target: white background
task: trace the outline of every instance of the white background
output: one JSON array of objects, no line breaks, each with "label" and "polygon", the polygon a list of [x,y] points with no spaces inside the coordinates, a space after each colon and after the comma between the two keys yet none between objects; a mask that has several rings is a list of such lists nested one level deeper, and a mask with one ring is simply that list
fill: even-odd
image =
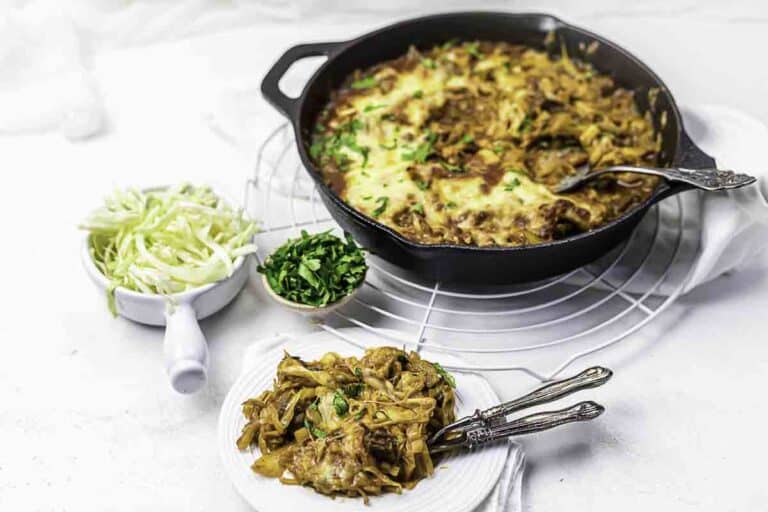
[{"label": "white background", "polygon": [[[286,47],[299,42],[346,39],[406,13],[411,2],[387,2],[383,13],[369,14],[358,3],[332,12],[316,2],[301,2],[281,20],[267,17],[255,2],[215,2],[212,15],[197,1],[186,18],[168,2],[147,4],[114,2],[102,17],[120,30],[92,24],[83,37],[87,63],[106,109],[109,128],[103,136],[75,144],[56,134],[0,137],[0,160],[5,181],[0,201],[2,294],[0,388],[0,511],[247,510],[221,471],[213,440],[220,403],[238,373],[242,353],[251,341],[278,331],[310,331],[312,325],[272,306],[254,278],[231,306],[202,324],[211,344],[210,387],[195,396],[179,396],[170,390],[161,366],[162,331],[111,317],[80,266],[78,221],[116,184],[154,185],[182,181],[216,181],[237,193],[252,165],[248,151],[237,151],[211,131],[206,120],[223,90],[255,88],[266,69]],[[608,387],[588,393],[609,410],[599,422],[572,426],[523,440],[529,458],[523,496],[528,510],[618,510],[737,511],[765,509],[768,497],[764,480],[764,424],[768,417],[763,376],[768,372],[768,338],[764,330],[768,301],[768,264],[764,256],[736,274],[720,278],[685,297],[643,334],[589,361],[613,367],[617,376]],[[507,9],[549,11],[602,34],[634,52],[662,76],[681,103],[721,103],[740,108],[768,122],[768,67],[763,56],[768,43],[768,10],[763,2],[653,2],[501,2]],[[533,386],[526,377],[494,375],[491,382],[504,398],[516,396]],[[148,21],[132,25],[137,8],[161,17],[174,27],[170,42]],[[279,117],[261,103],[254,139],[274,126]],[[78,2],[80,19],[90,22],[88,2]]]}]

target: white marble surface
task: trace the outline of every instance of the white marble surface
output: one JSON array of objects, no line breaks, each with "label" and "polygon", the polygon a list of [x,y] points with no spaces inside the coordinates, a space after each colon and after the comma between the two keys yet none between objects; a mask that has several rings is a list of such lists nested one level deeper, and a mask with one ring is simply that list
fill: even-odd
[{"label": "white marble surface", "polygon": [[[5,347],[0,381],[0,510],[17,511],[177,511],[248,510],[222,473],[213,439],[219,404],[237,374],[244,349],[252,340],[277,331],[310,331],[313,326],[271,306],[255,278],[232,305],[202,325],[211,343],[212,370],[209,389],[190,398],[170,391],[161,365],[161,331],[113,318],[79,265],[77,221],[114,185],[214,180],[238,192],[251,163],[210,131],[204,119],[222,89],[253,86],[285,46],[301,41],[346,38],[382,23],[365,17],[336,23],[327,16],[320,22],[259,24],[173,42],[100,51],[89,59],[110,123],[107,135],[75,145],[58,136],[0,137],[5,184],[0,210],[4,243],[0,256],[4,288],[0,335]],[[765,256],[737,274],[716,280],[686,297],[639,336],[588,361],[614,367],[617,376],[610,386],[588,394],[609,409],[600,422],[573,426],[524,440],[529,465],[524,490],[526,508],[533,511],[580,510],[602,511],[672,509],[680,511],[760,510],[768,500],[761,463],[763,426],[768,417],[768,406],[761,393],[768,368],[768,345],[763,326],[768,297],[768,263]],[[768,122],[768,68],[761,63],[768,38],[768,12],[763,3],[652,2],[624,8],[618,3],[519,2],[522,8],[555,11],[626,46],[659,72],[682,103],[728,103]],[[520,375],[492,375],[491,381],[502,396],[513,397],[533,386],[530,380]],[[264,132],[280,119],[264,104]]]}]

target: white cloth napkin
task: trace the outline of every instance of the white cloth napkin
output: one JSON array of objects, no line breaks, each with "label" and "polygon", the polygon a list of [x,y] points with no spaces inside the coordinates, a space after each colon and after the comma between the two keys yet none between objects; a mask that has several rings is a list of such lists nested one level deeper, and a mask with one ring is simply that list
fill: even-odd
[{"label": "white cloth napkin", "polygon": [[768,127],[759,121],[739,111],[721,106],[706,105],[684,110],[685,124],[695,142],[706,152],[716,158],[719,168],[736,170],[758,177],[758,184],[749,187],[720,193],[702,194],[701,233],[701,251],[686,292],[727,272],[737,270],[768,247],[768,169],[762,151],[768,144]]},{"label": "white cloth napkin", "polygon": [[38,2],[23,9],[12,9],[0,10],[0,134],[24,134],[57,131],[72,140],[85,138],[99,133],[104,125],[103,105],[83,61],[79,38],[69,17],[54,4],[44,5]]},{"label": "white cloth napkin", "polygon": [[[768,247],[768,171],[761,149],[768,146],[768,127],[750,116],[725,106],[701,105],[682,109],[686,128],[694,141],[706,152],[716,158],[719,168],[731,169],[758,177],[758,183],[747,188],[717,193],[687,192],[681,195],[687,222],[683,230],[683,244],[699,248],[691,275],[683,291],[685,293],[723,274],[737,270]],[[266,130],[254,128],[269,108],[257,92],[240,89],[222,92],[215,108],[208,117],[211,128],[255,162],[255,152],[264,140]],[[302,171],[294,181],[294,172],[300,165],[291,137],[269,144],[278,151],[287,146],[292,149],[283,161],[286,169],[273,173],[269,186],[283,194],[308,197],[314,185]],[[655,288],[659,272],[641,272],[624,288],[628,293],[642,294],[654,286],[656,295],[671,295],[677,291],[675,280],[667,280]],[[670,275],[684,275],[690,271],[691,258],[678,258],[672,266]],[[657,243],[659,247],[673,247],[677,234],[676,230],[661,230]],[[576,285],[583,284],[584,275],[577,275],[568,281]],[[650,223],[641,226],[639,236],[654,229]],[[291,81],[301,81],[310,70],[294,75]],[[662,202],[662,212],[672,207],[671,200]],[[291,83],[290,88],[296,90],[297,84]]]},{"label": "white cloth napkin", "polygon": [[[509,450],[508,457],[497,484],[485,500],[476,508],[475,512],[522,512],[522,480],[525,464],[525,457],[521,446],[513,441],[509,441]],[[294,337],[288,334],[279,334],[271,337],[255,341],[246,349],[243,359],[241,372],[244,372],[255,365],[264,354],[295,339]]]}]

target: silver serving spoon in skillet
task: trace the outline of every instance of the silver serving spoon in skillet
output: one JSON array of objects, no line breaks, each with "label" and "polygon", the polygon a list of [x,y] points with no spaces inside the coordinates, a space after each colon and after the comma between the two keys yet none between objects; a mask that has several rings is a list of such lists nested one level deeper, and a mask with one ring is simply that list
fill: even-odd
[{"label": "silver serving spoon in skillet", "polygon": [[757,178],[747,175],[728,170],[710,169],[665,168],[657,167],[641,167],[626,165],[618,165],[592,170],[587,165],[580,168],[577,174],[563,178],[559,183],[552,188],[553,192],[558,193],[570,192],[596,177],[609,173],[626,172],[655,175],[660,176],[671,182],[678,182],[687,184],[695,188],[708,191],[715,191],[738,188],[754,183]]}]

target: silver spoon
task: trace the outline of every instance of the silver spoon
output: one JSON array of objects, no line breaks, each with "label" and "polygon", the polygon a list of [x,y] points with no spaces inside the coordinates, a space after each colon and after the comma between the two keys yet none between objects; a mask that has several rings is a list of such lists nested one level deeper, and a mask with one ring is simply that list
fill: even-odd
[{"label": "silver spoon", "polygon": [[757,178],[744,174],[737,173],[729,170],[646,167],[639,167],[627,165],[619,165],[593,170],[587,168],[582,172],[564,178],[551,189],[556,193],[562,193],[572,191],[598,176],[609,173],[628,172],[661,176],[673,183],[684,183],[701,190],[714,191],[738,188],[754,183]]},{"label": "silver spoon", "polygon": [[611,370],[601,367],[592,367],[572,377],[550,383],[522,397],[490,408],[483,411],[478,410],[473,414],[460,419],[439,430],[428,442],[430,453],[437,453],[458,448],[471,448],[511,436],[527,434],[549,429],[571,422],[592,420],[605,412],[602,406],[591,401],[583,402],[562,410],[541,412],[510,421],[506,421],[506,416],[518,411],[560,399],[579,391],[597,387],[606,383],[613,375]]}]

